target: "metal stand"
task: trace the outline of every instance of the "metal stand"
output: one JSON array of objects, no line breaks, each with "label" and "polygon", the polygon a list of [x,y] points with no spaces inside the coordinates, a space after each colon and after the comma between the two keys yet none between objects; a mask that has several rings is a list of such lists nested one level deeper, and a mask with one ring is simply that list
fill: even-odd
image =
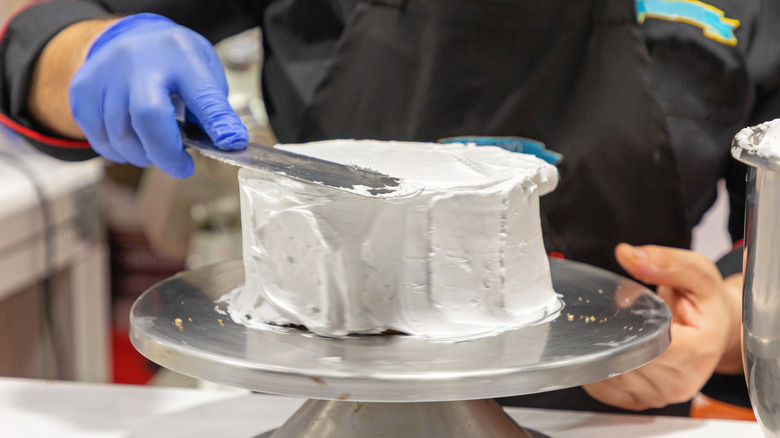
[{"label": "metal stand", "polygon": [[491,398],[561,389],[599,380],[637,368],[661,354],[669,344],[670,314],[663,301],[641,285],[611,273],[579,263],[551,260],[554,287],[566,304],[560,316],[552,322],[510,331],[473,341],[446,343],[408,336],[357,336],[344,339],[323,338],[295,329],[253,329],[234,323],[214,301],[244,281],[242,262],[226,262],[179,274],[157,285],[138,299],[131,312],[131,339],[135,347],[148,358],[172,370],[206,380],[269,393],[312,398],[278,430],[261,436],[277,438],[299,437],[348,438],[368,436],[403,437],[538,437],[511,420]]},{"label": "metal stand", "polygon": [[404,438],[416,436],[466,438],[476,437],[545,438],[540,434],[520,428],[503,410],[494,400],[479,400],[444,402],[402,403],[374,403],[309,400],[280,429],[261,435],[257,438],[289,438],[312,437],[330,438],[343,437],[369,437]]}]

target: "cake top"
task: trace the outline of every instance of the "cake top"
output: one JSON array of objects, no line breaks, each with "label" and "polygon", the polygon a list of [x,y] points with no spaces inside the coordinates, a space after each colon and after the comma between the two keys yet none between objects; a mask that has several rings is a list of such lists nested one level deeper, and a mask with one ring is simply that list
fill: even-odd
[{"label": "cake top", "polygon": [[298,153],[340,163],[369,169],[423,185],[426,192],[462,188],[472,190],[490,186],[512,180],[513,184],[524,186],[537,185],[540,195],[552,191],[558,182],[558,173],[555,167],[532,155],[510,152],[498,147],[456,143],[445,144],[366,140],[331,140],[302,144],[285,144],[278,147]]}]

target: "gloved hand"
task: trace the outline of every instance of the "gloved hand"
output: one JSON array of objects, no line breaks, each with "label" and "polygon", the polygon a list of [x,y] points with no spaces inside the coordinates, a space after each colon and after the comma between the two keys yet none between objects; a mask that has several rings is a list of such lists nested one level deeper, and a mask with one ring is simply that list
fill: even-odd
[{"label": "gloved hand", "polygon": [[111,161],[145,167],[153,164],[174,177],[183,178],[192,175],[194,167],[191,157],[183,149],[176,119],[176,111],[171,97],[180,96],[188,112],[219,147],[228,150],[244,148],[248,140],[248,132],[227,102],[227,84],[222,66],[212,46],[204,37],[161,16],[153,14],[139,14],[126,17],[113,24],[94,41],[83,64],[73,77],[69,90],[69,103],[74,119],[95,151]]}]

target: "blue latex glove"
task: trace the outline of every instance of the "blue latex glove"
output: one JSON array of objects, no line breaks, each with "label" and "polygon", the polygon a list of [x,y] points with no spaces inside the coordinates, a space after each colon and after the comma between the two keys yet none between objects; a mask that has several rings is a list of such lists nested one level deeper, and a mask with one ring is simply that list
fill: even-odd
[{"label": "blue latex glove", "polygon": [[194,168],[192,158],[183,149],[176,119],[176,112],[172,98],[179,97],[186,107],[189,117],[193,117],[219,148],[229,150],[244,148],[248,140],[248,132],[227,101],[227,84],[222,66],[212,46],[204,37],[161,16],[153,14],[138,14],[121,19],[110,27],[95,40],[82,67],[76,72],[70,84],[69,101],[74,119],[95,151],[111,161],[145,167],[153,164],[174,177],[183,178],[192,175]]}]

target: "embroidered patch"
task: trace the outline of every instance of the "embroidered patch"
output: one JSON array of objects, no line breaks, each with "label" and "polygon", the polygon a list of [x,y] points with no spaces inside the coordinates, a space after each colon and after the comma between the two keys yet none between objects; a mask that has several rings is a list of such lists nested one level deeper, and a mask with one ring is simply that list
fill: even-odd
[{"label": "embroidered patch", "polygon": [[697,0],[636,0],[637,21],[641,24],[648,18],[687,23],[701,28],[705,37],[733,47],[738,43],[733,31],[741,24],[738,20],[727,18],[722,10]]}]

